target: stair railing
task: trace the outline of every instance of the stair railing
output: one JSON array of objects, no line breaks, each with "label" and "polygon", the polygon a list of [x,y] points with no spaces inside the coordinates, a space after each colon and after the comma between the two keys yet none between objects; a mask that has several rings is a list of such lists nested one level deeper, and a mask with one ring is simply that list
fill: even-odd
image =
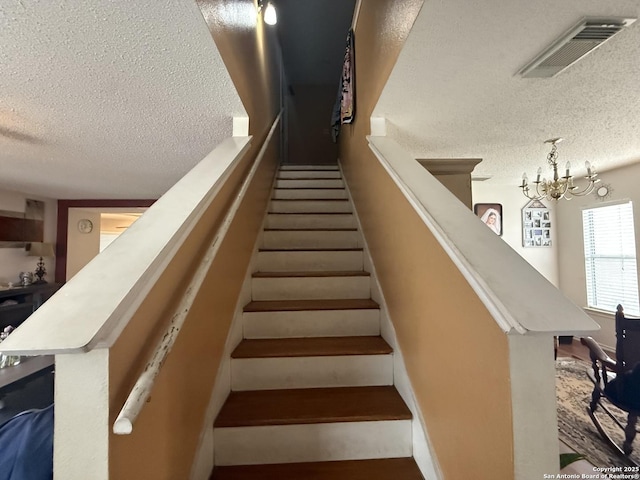
[{"label": "stair railing", "polygon": [[[251,171],[246,153],[250,151],[252,136],[235,136],[227,138],[188,172],[115,241],[74,276],[48,301],[25,321],[2,345],[2,352],[27,356],[55,355],[56,381],[55,400],[56,404],[54,466],[56,478],[84,478],[89,470],[94,480],[108,480],[110,470],[114,468],[111,456],[113,441],[110,434],[112,403],[118,397],[119,387],[127,388],[128,365],[140,365],[133,348],[144,348],[162,320],[162,307],[158,307],[151,301],[164,287],[184,290],[181,284],[190,282],[193,275],[188,266],[174,261],[177,256],[188,257],[183,247],[190,241],[199,242],[206,229],[201,223],[203,218],[220,212],[216,218],[222,221],[227,210],[222,201],[233,203],[234,195],[228,188],[230,180],[241,182],[238,169],[244,164]],[[121,334],[130,325],[141,330],[131,336]],[[145,317],[140,308],[150,310],[152,317]],[[144,344],[134,344],[138,334]],[[171,299],[158,297],[168,305]],[[169,276],[169,271],[178,273],[177,277]],[[163,366],[160,359],[155,367]],[[187,295],[196,292],[189,288]]]},{"label": "stair railing", "polygon": [[176,308],[162,336],[155,346],[142,372],[135,383],[113,425],[113,433],[121,435],[130,434],[133,430],[133,424],[147,401],[153,388],[156,379],[180,332],[194,299],[200,290],[206,275],[209,271],[224,238],[252,180],[263,159],[271,139],[279,124],[281,116],[281,112],[274,122],[263,144],[251,169],[244,181],[240,190],[226,214],[218,230],[214,236]]}]

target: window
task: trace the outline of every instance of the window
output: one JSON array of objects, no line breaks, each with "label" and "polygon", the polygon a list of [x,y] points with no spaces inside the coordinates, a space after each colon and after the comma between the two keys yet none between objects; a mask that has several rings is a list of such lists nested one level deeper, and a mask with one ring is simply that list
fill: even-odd
[{"label": "window", "polygon": [[617,304],[621,304],[628,315],[640,315],[636,258],[636,246],[635,241],[632,202],[583,209],[583,221],[587,301],[589,307],[615,312]]}]

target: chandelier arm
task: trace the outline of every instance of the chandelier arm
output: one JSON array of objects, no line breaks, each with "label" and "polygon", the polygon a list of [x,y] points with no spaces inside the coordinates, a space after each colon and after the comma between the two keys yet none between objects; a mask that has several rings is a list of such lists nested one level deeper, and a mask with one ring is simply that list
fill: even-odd
[{"label": "chandelier arm", "polygon": [[520,187],[524,195],[531,200],[540,200],[545,198],[549,200],[558,200],[563,198],[569,200],[574,196],[584,196],[589,194],[594,191],[596,183],[600,182],[595,171],[592,168],[589,162],[584,163],[587,168],[587,176],[583,177],[589,182],[583,189],[578,191],[578,186],[573,184],[573,176],[570,175],[569,164],[567,162],[566,175],[559,177],[557,159],[558,159],[557,144],[563,138],[556,138],[545,141],[551,145],[551,150],[547,156],[548,165],[553,169],[553,180],[548,180],[544,179],[540,181],[541,168],[538,169],[537,178],[535,182],[535,193],[527,182],[526,174],[523,174],[523,182]]},{"label": "chandelier arm", "polygon": [[601,179],[590,179],[589,182],[582,191],[578,191],[578,192],[571,191],[571,195],[574,196],[584,196],[589,194],[594,190],[595,186],[600,180]]}]

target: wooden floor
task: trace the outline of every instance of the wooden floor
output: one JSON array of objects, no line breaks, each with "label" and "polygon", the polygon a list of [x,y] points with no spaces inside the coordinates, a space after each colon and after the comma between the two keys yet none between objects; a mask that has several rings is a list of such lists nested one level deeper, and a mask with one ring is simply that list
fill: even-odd
[{"label": "wooden floor", "polygon": [[[570,357],[578,359],[589,363],[591,362],[588,348],[584,345],[582,345],[578,337],[574,337],[571,344],[559,344],[557,356],[560,357]],[[610,351],[606,350],[606,352],[609,356],[615,360],[615,353]]]},{"label": "wooden floor", "polygon": [[571,344],[564,344],[560,343],[558,346],[558,357],[565,357],[576,358],[582,360],[586,362],[590,362],[589,351],[587,347],[581,344],[579,338],[574,338]]},{"label": "wooden floor", "polygon": [[392,479],[413,480],[424,480],[415,462],[412,458],[397,458],[391,459],[344,461],[247,466],[225,467],[215,467],[211,480],[339,480],[388,480]]}]

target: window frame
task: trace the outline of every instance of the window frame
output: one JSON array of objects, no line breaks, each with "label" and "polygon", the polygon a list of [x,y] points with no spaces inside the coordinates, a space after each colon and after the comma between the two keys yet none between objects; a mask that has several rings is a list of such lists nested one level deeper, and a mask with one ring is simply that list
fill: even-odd
[{"label": "window frame", "polygon": [[[607,313],[615,313],[616,305],[598,305],[598,284],[606,283],[606,279],[598,278],[597,266],[595,260],[606,258],[620,261],[620,263],[629,262],[635,262],[635,273],[633,277],[635,282],[635,299],[631,298],[632,302],[627,298],[616,302],[632,315],[640,315],[640,297],[638,273],[638,250],[633,200],[627,199],[616,201],[609,202],[599,205],[587,205],[582,208],[581,215],[583,242],[583,259],[584,263],[586,308]],[[628,205],[630,209],[630,214],[633,225],[630,232],[633,237],[633,256],[625,253],[622,248],[616,255],[607,254],[597,254],[589,252],[589,246],[595,246],[595,240],[591,234],[587,239],[589,233],[586,220],[586,213],[603,208]],[[633,293],[633,282],[626,287],[630,287]],[[619,292],[625,292],[625,288],[621,287]],[[590,231],[595,228],[592,221]],[[636,302],[634,306],[633,299]],[[600,294],[604,293],[600,290]]]}]

